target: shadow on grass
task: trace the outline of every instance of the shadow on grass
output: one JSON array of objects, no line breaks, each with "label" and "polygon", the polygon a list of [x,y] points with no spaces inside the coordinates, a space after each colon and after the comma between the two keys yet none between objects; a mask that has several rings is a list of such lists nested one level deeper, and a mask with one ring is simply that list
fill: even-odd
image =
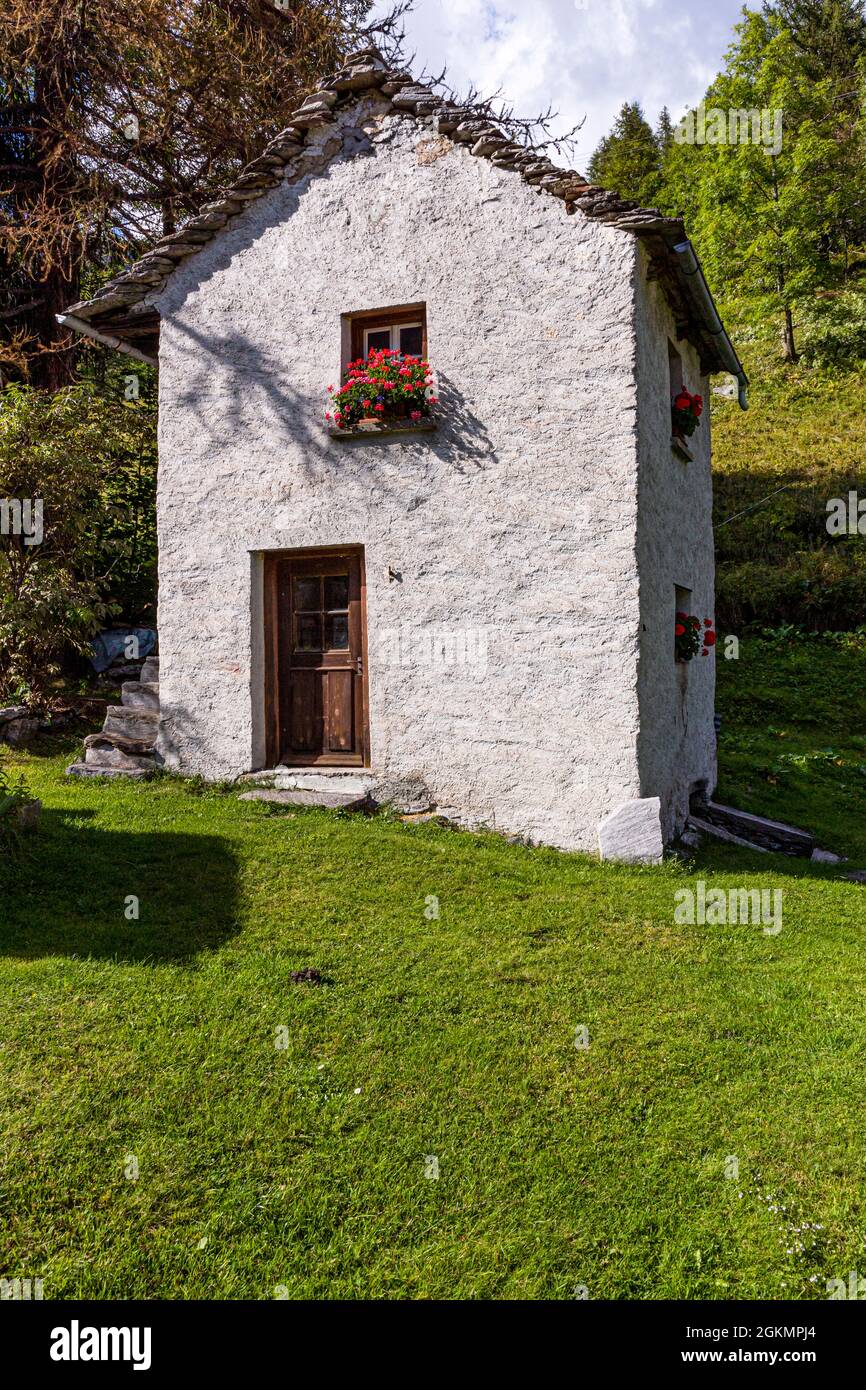
[{"label": "shadow on grass", "polygon": [[89,824],[93,811],[44,810],[39,833],[23,838],[20,854],[0,860],[0,955],[29,959],[59,955],[146,963],[191,962],[198,954],[214,950],[240,929],[237,917],[237,871],[234,857],[224,840],[208,835],[113,831]]}]

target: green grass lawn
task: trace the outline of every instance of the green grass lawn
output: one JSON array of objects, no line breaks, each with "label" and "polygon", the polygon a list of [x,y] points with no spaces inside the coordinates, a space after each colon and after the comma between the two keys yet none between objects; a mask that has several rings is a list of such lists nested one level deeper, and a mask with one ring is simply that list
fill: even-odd
[{"label": "green grass lawn", "polygon": [[[0,1275],[44,1278],[44,1297],[187,1298],[359,1297],[571,1299],[582,1284],[593,1298],[826,1298],[825,1281],[866,1265],[866,887],[841,880],[838,869],[717,847],[654,869],[627,868],[426,825],[308,810],[288,812],[166,779],[147,786],[66,782],[62,771],[72,746],[54,743],[17,758],[45,805],[42,829],[17,865],[4,865],[0,906]],[[830,846],[866,859],[864,777],[843,794],[824,763],[761,775],[769,751],[826,745],[863,752],[823,708],[814,728],[791,717],[799,695],[746,643],[736,672],[724,668],[723,790],[774,812],[798,807]],[[674,892],[701,879],[714,886],[781,888],[784,930],[774,938],[757,926],[676,925]],[[834,650],[848,685],[856,678],[863,654]],[[292,984],[292,970],[319,968],[325,984]],[[809,646],[791,657],[807,682]],[[127,896],[138,896],[140,919],[126,920]],[[588,1028],[589,1048],[574,1046],[578,1027]],[[750,718],[746,687],[761,701]]]},{"label": "green grass lawn", "polygon": [[717,660],[718,705],[724,716],[719,748],[720,782],[716,797],[757,813],[776,817],[811,829],[824,848],[852,857],[852,867],[866,866],[866,629],[859,635],[812,636],[783,630],[775,638],[744,638],[738,660]]}]

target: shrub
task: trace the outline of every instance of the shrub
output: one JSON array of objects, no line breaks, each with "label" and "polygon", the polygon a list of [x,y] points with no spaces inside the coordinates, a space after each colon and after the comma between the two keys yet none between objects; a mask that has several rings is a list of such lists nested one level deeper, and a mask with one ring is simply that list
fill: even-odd
[{"label": "shrub", "polygon": [[0,847],[7,852],[17,846],[19,834],[18,811],[31,800],[23,776],[13,777],[6,768],[0,765]]},{"label": "shrub", "polygon": [[866,295],[854,290],[848,290],[815,299],[803,306],[800,313],[803,342],[802,357],[810,364],[827,367],[845,367],[861,363],[866,357]]},{"label": "shrub", "polygon": [[153,593],[156,552],[152,481],[155,474],[153,414],[149,408],[102,398],[91,385],[83,384],[52,394],[14,385],[0,392],[0,498],[41,503],[41,536],[11,533],[8,512],[0,539],[0,698],[44,703],[66,646],[86,654],[91,636],[113,613],[135,618],[136,588]]}]

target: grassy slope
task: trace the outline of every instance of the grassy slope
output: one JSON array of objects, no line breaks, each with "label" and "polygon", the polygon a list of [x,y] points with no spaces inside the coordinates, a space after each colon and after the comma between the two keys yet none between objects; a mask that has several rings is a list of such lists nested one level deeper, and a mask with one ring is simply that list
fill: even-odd
[{"label": "grassy slope", "polygon": [[724,713],[719,749],[720,775],[718,798],[755,812],[787,820],[812,830],[823,847],[851,857],[854,864],[866,866],[866,637],[837,640],[794,634],[786,639],[743,639],[738,660],[717,662],[717,707]]},{"label": "grassy slope", "polygon": [[[829,538],[826,528],[828,498],[845,497],[851,488],[866,496],[866,364],[847,371],[819,371],[806,366],[786,367],[778,361],[778,344],[754,332],[731,311],[724,316],[751,378],[749,411],[741,412],[735,402],[712,398],[718,611],[721,622],[739,633],[746,624],[793,622],[816,628],[848,630],[866,623],[866,536]],[[719,529],[720,522],[786,484],[791,489],[750,514]]]},{"label": "grassy slope", "polygon": [[[831,870],[717,848],[691,870],[675,862],[643,871],[507,844],[499,838],[312,811],[282,814],[213,790],[202,796],[169,780],[148,787],[66,783],[59,753],[22,759],[48,810],[30,860],[3,885],[0,936],[1,1134],[0,1271],[45,1279],[45,1296],[272,1297],[280,1284],[293,1296],[568,1298],[584,1283],[593,1297],[822,1297],[826,1278],[845,1274],[861,1257],[866,1114],[862,1083],[866,1035],[865,888],[836,880]],[[719,885],[782,888],[785,928],[776,939],[751,926],[676,926],[674,891],[700,877]],[[292,985],[290,971],[315,964],[330,978],[322,987]],[[140,921],[124,919],[125,895],[140,896]],[[425,1155],[439,1157],[439,1181],[424,1177]],[[739,1156],[740,1181],[724,1178],[727,1156]],[[123,1177],[128,1152],[141,1166],[136,1183]],[[424,917],[428,894],[440,898],[440,920]],[[816,1222],[797,1254],[793,1227]],[[589,1027],[589,1051],[573,1045],[579,1024]],[[287,1027],[288,1049],[274,1047],[278,1026]]]}]

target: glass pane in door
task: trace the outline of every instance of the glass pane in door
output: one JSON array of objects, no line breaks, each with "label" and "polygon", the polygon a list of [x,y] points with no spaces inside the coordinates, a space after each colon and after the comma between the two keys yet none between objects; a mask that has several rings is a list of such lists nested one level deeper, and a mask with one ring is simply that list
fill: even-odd
[{"label": "glass pane in door", "polygon": [[348,614],[329,614],[326,618],[326,649],[331,650],[339,649],[344,650],[349,649],[349,623]]},{"label": "glass pane in door", "polygon": [[321,617],[317,614],[302,614],[297,617],[297,633],[296,650],[303,651],[318,651],[322,650],[321,639]]},{"label": "glass pane in door", "polygon": [[318,577],[296,577],[294,581],[294,606],[296,611],[318,611],[320,607],[320,581]]},{"label": "glass pane in door", "polygon": [[339,610],[347,610],[349,605],[349,582],[348,575],[326,576],[324,583],[324,607],[326,611]]}]

